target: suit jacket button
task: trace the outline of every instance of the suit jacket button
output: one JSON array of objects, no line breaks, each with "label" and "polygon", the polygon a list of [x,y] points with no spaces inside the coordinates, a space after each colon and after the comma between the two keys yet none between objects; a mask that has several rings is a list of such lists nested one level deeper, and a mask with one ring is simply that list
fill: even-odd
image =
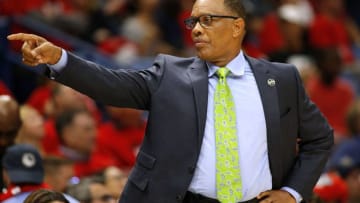
[{"label": "suit jacket button", "polygon": [[189,174],[194,174],[195,170],[195,167],[189,167],[188,170]]},{"label": "suit jacket button", "polygon": [[181,196],[183,195],[177,195],[176,198],[177,201],[182,202],[183,197]]}]

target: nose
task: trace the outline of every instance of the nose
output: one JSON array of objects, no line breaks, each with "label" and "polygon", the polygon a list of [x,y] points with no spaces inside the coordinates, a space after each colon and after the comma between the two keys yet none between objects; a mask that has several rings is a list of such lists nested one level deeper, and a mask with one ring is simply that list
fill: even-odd
[{"label": "nose", "polygon": [[200,36],[203,32],[203,27],[199,24],[201,23],[197,22],[196,23],[193,29],[192,30],[192,36],[195,37]]}]

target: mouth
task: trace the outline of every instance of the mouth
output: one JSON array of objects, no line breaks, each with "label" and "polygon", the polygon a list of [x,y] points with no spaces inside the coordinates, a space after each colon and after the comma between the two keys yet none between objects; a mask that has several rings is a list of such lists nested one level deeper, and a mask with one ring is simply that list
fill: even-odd
[{"label": "mouth", "polygon": [[195,47],[201,47],[207,45],[205,44],[209,44],[205,41],[203,40],[194,40]]}]

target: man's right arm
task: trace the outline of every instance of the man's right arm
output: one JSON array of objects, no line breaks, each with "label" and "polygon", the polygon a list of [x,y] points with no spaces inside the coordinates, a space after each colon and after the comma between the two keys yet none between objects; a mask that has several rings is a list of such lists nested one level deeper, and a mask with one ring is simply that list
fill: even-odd
[{"label": "man's right arm", "polygon": [[46,64],[49,66],[48,77],[57,81],[89,96],[92,98],[105,104],[122,107],[141,109],[147,110],[150,106],[151,94],[158,88],[163,74],[164,66],[164,57],[158,57],[153,66],[145,70],[139,71],[135,71],[122,69],[114,70],[109,69],[102,66],[80,58],[68,52],[67,53],[61,48],[47,41],[43,38],[36,35],[20,33],[8,36],[8,40],[20,40],[24,42],[22,49],[24,63],[31,66],[36,66],[40,64]]}]

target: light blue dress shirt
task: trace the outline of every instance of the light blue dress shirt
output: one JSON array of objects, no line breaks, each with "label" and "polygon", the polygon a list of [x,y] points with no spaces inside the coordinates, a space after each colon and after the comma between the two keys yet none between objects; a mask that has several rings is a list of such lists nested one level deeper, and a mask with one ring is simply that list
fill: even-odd
[{"label": "light blue dress shirt", "polygon": [[[235,102],[237,131],[239,151],[239,163],[241,172],[243,199],[240,201],[245,201],[254,198],[261,192],[272,189],[272,183],[269,165],[267,146],[266,125],[263,107],[259,91],[252,71],[242,52],[226,66],[231,72],[227,78],[227,82],[231,90]],[[212,64],[208,63],[209,73],[207,118],[206,119],[205,132],[199,158],[193,179],[189,188],[190,192],[199,193],[210,198],[216,198],[216,174],[215,170],[216,162],[216,154],[214,120],[214,94],[218,80],[218,78],[215,73],[219,67]]]},{"label": "light blue dress shirt", "polygon": [[[237,129],[239,152],[239,163],[241,172],[242,184],[243,201],[249,200],[261,193],[272,188],[272,178],[269,163],[267,143],[267,131],[263,107],[260,95],[253,72],[242,51],[236,58],[235,58],[226,66],[231,72],[227,78],[227,82],[231,90],[234,100],[236,108]],[[213,118],[214,98],[214,93],[218,80],[216,73],[216,69],[220,68],[208,62],[209,75],[207,116],[204,135],[200,153],[194,175],[188,190],[194,193],[198,193],[216,199],[216,180],[215,165],[216,167],[214,116]],[[49,66],[52,73],[60,73],[62,69],[66,66],[68,56],[65,50],[62,50],[62,54],[61,58],[57,64]],[[291,188],[285,186],[282,189],[288,192],[295,198],[297,203],[301,202],[302,198],[299,193]]]}]

